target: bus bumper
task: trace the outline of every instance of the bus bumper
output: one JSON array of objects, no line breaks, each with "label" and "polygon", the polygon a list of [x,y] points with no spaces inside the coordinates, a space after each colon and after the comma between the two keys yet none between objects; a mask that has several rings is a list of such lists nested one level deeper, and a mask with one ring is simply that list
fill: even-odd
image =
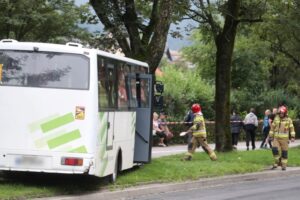
[{"label": "bus bumper", "polygon": [[[93,156],[88,154],[72,153],[53,152],[49,153],[39,153],[33,152],[23,153],[15,151],[5,151],[7,152],[0,151],[0,170],[14,171],[33,172],[57,173],[68,174],[93,174],[94,164],[94,160]],[[68,162],[65,160],[68,159]]]}]

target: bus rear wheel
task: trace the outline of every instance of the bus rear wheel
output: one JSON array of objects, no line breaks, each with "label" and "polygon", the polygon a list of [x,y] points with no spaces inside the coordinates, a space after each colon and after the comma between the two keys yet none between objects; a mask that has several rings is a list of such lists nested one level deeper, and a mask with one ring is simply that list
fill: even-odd
[{"label": "bus rear wheel", "polygon": [[114,171],[113,172],[109,177],[109,182],[111,183],[115,183],[117,179],[118,173],[118,159],[115,164]]},{"label": "bus rear wheel", "polygon": [[111,183],[115,183],[119,174],[121,161],[121,159],[120,155],[121,157],[120,153],[122,152],[119,152],[119,153],[116,160],[113,173],[109,176],[109,180]]}]

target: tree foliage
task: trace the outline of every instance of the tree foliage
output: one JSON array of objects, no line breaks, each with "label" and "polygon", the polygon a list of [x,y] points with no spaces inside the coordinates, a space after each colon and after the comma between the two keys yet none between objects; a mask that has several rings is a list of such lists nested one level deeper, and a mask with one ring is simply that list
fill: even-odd
[{"label": "tree foliage", "polygon": [[[295,95],[300,96],[300,89],[298,85],[300,84],[300,80],[297,74],[300,74],[300,59],[299,55],[300,51],[300,28],[299,24],[300,16],[300,1],[270,1],[268,5],[268,11],[264,18],[265,23],[261,24],[257,27],[257,33],[262,39],[267,41],[270,43],[269,50],[271,54],[269,58],[270,58],[271,81],[271,87],[274,89],[283,87],[291,93]],[[287,76],[282,76],[284,74]]]},{"label": "tree foliage", "polygon": [[112,1],[106,0],[101,1],[97,0],[90,0],[90,2],[96,12],[97,15],[107,31],[111,33],[126,56],[147,62],[149,65],[152,73],[156,70],[163,55],[170,25],[172,21],[176,20],[176,15],[178,15],[179,9],[175,9],[175,0],[140,0],[136,1],[132,0],[124,0],[126,1],[116,0]]},{"label": "tree foliage", "polygon": [[159,80],[163,81],[165,88],[164,97],[164,101],[168,114],[178,119],[182,119],[193,103],[197,102],[201,102],[203,108],[203,112],[207,120],[208,119],[213,119],[213,113],[214,88],[212,84],[207,83],[196,73],[192,70],[186,69],[181,66],[173,67],[175,66],[166,63],[162,65],[163,75],[162,77],[158,77]]},{"label": "tree foliage", "polygon": [[216,60],[215,84],[216,88],[215,99],[215,111],[216,131],[215,129],[216,137],[216,151],[223,151],[232,150],[230,128],[230,100],[231,74],[232,58],[238,26],[242,22],[256,22],[261,21],[261,17],[264,6],[263,1],[257,1],[229,0],[227,1],[223,0],[211,2],[210,0],[190,0],[190,5],[186,8],[188,16],[199,23],[199,28],[201,29],[208,39],[212,38],[216,46]]},{"label": "tree foliage", "polygon": [[90,39],[91,34],[84,29],[79,27],[79,23],[84,23],[88,15],[90,15],[88,5],[83,5],[79,7],[75,5],[74,1],[43,0],[0,0],[1,15],[0,18],[0,38],[11,38],[20,41],[52,42],[64,42],[76,39],[82,42],[87,41]]},{"label": "tree foliage", "polygon": [[[300,46],[295,37],[295,32],[298,33],[298,25],[296,22],[299,18],[299,9],[295,9],[300,5],[295,1],[267,1],[267,11],[262,17],[263,22],[252,24],[246,24],[239,26],[232,60],[231,75],[231,107],[239,110],[243,112],[247,111],[251,107],[255,107],[259,116],[262,117],[265,109],[276,107],[283,101],[288,105],[289,109],[294,117],[299,116],[299,88],[299,77],[298,79],[299,70],[296,60],[288,54],[298,55],[297,48]],[[193,45],[184,49],[187,59],[196,64],[198,72],[202,78],[211,82],[215,80],[215,46],[210,37],[207,37],[207,32],[200,29],[194,32],[192,36]],[[290,50],[285,53],[278,49],[281,45],[286,50]]]}]

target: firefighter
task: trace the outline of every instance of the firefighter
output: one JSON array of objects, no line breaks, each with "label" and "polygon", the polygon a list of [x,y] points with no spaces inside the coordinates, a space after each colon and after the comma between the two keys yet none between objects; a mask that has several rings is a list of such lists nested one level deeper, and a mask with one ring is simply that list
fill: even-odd
[{"label": "firefighter", "polygon": [[193,124],[193,126],[187,131],[190,132],[191,132],[193,136],[192,139],[192,148],[188,150],[188,151],[184,157],[183,160],[190,161],[192,158],[192,156],[195,151],[197,147],[197,146],[201,145],[203,149],[209,156],[213,161],[217,160],[217,157],[215,153],[208,145],[206,139],[206,132],[205,123],[203,115],[201,111],[201,106],[198,104],[193,104],[191,108],[192,111],[194,115]]},{"label": "firefighter", "polygon": [[271,131],[270,129],[269,137],[273,139],[273,144],[272,151],[275,162],[274,163],[272,169],[276,169],[280,163],[281,160],[281,164],[282,170],[286,170],[288,159],[288,146],[289,140],[291,137],[291,142],[294,142],[295,138],[295,132],[293,124],[293,121],[287,115],[287,109],[284,105],[279,108],[279,117],[276,117],[273,122],[271,126]]}]

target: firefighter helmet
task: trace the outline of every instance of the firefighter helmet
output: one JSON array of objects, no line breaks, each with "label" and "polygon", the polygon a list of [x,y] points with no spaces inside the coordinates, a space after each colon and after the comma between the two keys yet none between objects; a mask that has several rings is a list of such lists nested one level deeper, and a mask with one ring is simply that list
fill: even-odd
[{"label": "firefighter helmet", "polygon": [[191,109],[193,113],[197,113],[201,111],[201,107],[200,104],[193,104],[191,108]]},{"label": "firefighter helmet", "polygon": [[288,111],[287,108],[288,107],[282,106],[279,108],[279,113],[282,113],[286,115]]}]

